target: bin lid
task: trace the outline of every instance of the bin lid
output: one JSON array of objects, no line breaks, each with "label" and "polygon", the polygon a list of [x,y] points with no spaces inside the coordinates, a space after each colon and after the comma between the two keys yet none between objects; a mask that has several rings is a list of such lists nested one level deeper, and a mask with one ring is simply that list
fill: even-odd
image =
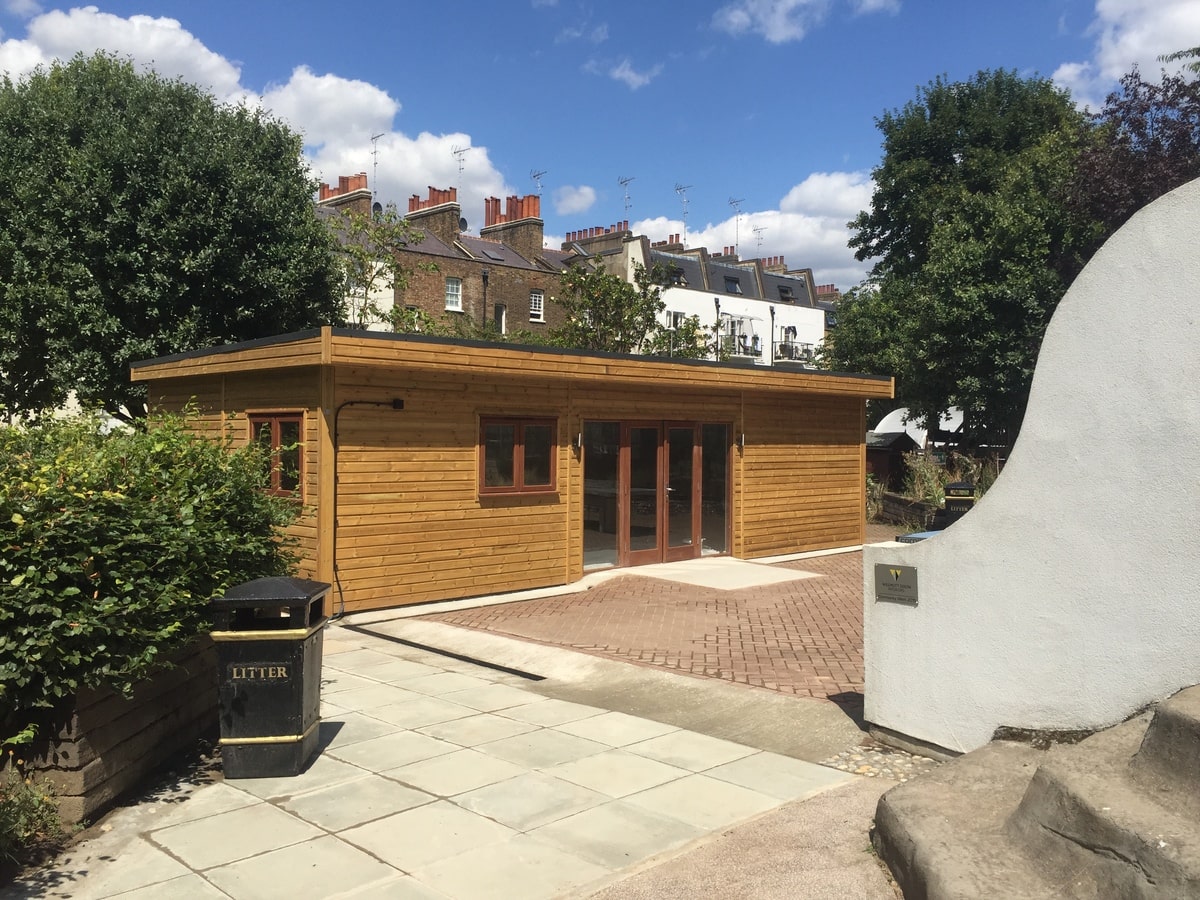
[{"label": "bin lid", "polygon": [[945,485],[944,492],[946,497],[973,497],[975,488],[973,484],[969,482],[954,482]]},{"label": "bin lid", "polygon": [[223,597],[213,598],[212,605],[236,608],[274,605],[282,607],[300,606],[317,600],[330,590],[331,584],[296,577],[274,576],[256,579],[230,588]]}]

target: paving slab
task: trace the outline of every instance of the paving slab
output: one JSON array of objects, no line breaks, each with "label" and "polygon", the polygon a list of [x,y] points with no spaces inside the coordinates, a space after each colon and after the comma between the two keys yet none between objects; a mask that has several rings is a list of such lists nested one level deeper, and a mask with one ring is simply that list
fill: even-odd
[{"label": "paving slab", "polygon": [[443,797],[449,797],[517,776],[527,771],[520,766],[473,749],[464,749],[386,771],[382,774],[421,790]]},{"label": "paving slab", "polygon": [[341,832],[339,836],[345,841],[369,852],[378,859],[409,873],[414,870],[485,845],[508,839],[518,832],[484,817],[442,800]]},{"label": "paving slab", "polygon": [[193,870],[204,870],[318,837],[324,834],[321,830],[270,804],[262,803],[229,812],[156,830],[150,833],[151,840]]},{"label": "paving slab", "polygon": [[694,774],[626,797],[626,802],[650,811],[674,818],[705,831],[720,829],[779,806],[777,799],[761,793],[700,774]]},{"label": "paving slab", "polygon": [[607,796],[545,773],[531,772],[456,796],[454,802],[461,807],[492,819],[516,830],[524,832],[610,800]]},{"label": "paving slab", "polygon": [[[576,814],[532,831],[532,836],[615,871],[622,870],[686,845],[705,834],[702,829],[642,807],[618,800]],[[713,896],[705,894],[696,894],[692,896]]]},{"label": "paving slab", "polygon": [[547,900],[562,896],[565,892],[597,881],[612,872],[576,855],[565,852],[524,835],[517,835],[508,840],[476,848],[462,854],[416,871],[413,876],[454,897],[463,900]]},{"label": "paving slab", "polygon": [[684,769],[697,772],[756,753],[756,749],[744,745],[685,730],[676,730],[663,735],[629,745],[625,749],[631,753],[643,756]]},{"label": "paving slab", "polygon": [[343,891],[377,884],[394,876],[394,868],[349,844],[330,836],[324,836],[207,871],[204,877],[232,897],[331,897]]},{"label": "paving slab", "polygon": [[548,774],[567,780],[614,798],[627,796],[687,776],[687,770],[618,749],[612,749],[548,769]]},{"label": "paving slab", "polygon": [[535,730],[538,726],[513,719],[487,713],[480,714],[424,726],[415,729],[423,734],[464,747],[470,747],[494,741]]},{"label": "paving slab", "polygon": [[280,807],[329,832],[337,832],[435,801],[436,797],[380,775],[365,774],[361,778],[287,798],[279,803]]}]

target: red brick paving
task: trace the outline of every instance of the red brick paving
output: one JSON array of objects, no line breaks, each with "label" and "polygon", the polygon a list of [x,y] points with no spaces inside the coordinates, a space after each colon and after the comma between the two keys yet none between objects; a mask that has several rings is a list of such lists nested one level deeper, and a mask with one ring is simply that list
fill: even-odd
[{"label": "red brick paving", "polygon": [[[427,616],[428,620],[494,632],[634,663],[654,666],[702,677],[710,677],[794,695],[828,699],[850,705],[860,704],[863,687],[862,634],[862,557],[859,551],[783,563],[780,567],[815,573],[818,577],[735,591],[723,591],[638,576],[635,569],[585,592]],[[891,539],[894,529],[870,529],[869,540]]]}]

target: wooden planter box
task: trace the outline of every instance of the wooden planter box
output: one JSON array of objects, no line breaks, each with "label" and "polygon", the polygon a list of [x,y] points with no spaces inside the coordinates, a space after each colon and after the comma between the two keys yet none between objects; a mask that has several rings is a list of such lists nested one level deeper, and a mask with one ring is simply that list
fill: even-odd
[{"label": "wooden planter box", "polygon": [[932,504],[910,499],[891,492],[884,492],[882,496],[882,507],[879,515],[883,520],[897,524],[918,523],[925,528],[930,526],[939,507]]},{"label": "wooden planter box", "polygon": [[206,636],[174,658],[175,667],[163,671],[137,688],[130,699],[107,690],[81,692],[75,705],[51,739],[39,744],[26,758],[26,769],[53,784],[64,824],[74,824],[96,817],[170,758],[206,736],[215,735],[218,723],[216,655],[211,640]]}]

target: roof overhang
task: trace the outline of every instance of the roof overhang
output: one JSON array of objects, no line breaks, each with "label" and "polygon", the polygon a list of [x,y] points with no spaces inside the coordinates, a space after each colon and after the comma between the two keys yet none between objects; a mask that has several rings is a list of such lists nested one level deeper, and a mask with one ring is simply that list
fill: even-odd
[{"label": "roof overhang", "polygon": [[869,399],[893,397],[892,377],[759,366],[749,367],[732,363],[604,353],[324,327],[312,330],[137,362],[130,367],[133,382],[326,366],[348,366],[443,373],[456,372],[486,373],[518,379],[551,378],[567,382],[644,385],[651,380],[656,388],[774,392],[848,396]]}]

